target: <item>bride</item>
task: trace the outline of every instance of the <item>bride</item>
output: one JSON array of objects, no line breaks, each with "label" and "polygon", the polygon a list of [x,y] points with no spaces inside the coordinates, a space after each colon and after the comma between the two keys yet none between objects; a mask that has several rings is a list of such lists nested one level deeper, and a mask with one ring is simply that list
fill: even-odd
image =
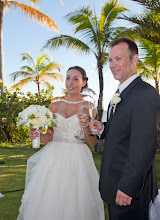
[{"label": "bride", "polygon": [[[53,131],[49,128],[46,134],[41,134],[40,137],[41,141],[46,144],[43,148],[29,158],[27,162],[26,181],[24,194],[22,198],[22,203],[19,210],[18,220],[101,220],[105,220],[103,204],[98,189],[99,176],[93,160],[92,155],[88,147],[83,140],[77,139],[76,136],[81,129],[77,115],[80,111],[81,105],[89,106],[90,103],[81,99],[81,90],[87,87],[87,79],[85,70],[80,67],[76,66],[68,69],[66,79],[67,99],[50,104],[49,109],[56,114],[56,126]],[[90,131],[89,127],[83,126],[83,137],[91,147],[96,144],[96,136],[89,136]],[[29,134],[31,139],[36,138],[38,134],[35,130],[30,130]]]}]

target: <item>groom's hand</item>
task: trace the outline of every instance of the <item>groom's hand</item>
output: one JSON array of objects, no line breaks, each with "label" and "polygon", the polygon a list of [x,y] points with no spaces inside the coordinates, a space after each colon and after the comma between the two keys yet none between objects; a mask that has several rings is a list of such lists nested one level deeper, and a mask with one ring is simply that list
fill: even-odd
[{"label": "groom's hand", "polygon": [[126,194],[119,190],[117,192],[116,199],[117,200],[115,200],[117,205],[124,206],[130,205],[132,200],[132,197],[130,197]]},{"label": "groom's hand", "polygon": [[103,128],[104,128],[102,123],[100,121],[96,120],[90,120],[89,124],[90,130],[94,130],[98,131],[98,134],[101,132]]}]

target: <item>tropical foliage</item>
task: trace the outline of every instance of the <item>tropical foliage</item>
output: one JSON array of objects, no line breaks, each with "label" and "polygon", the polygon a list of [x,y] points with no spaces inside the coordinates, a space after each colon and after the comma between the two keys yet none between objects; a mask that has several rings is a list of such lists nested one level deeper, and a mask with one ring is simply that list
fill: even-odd
[{"label": "tropical foliage", "polygon": [[103,110],[102,106],[103,94],[103,67],[107,62],[108,55],[107,48],[108,42],[112,40],[117,34],[120,30],[112,26],[115,20],[120,13],[126,10],[126,8],[120,6],[117,0],[113,0],[111,1],[107,1],[102,8],[100,18],[97,17],[94,11],[90,9],[90,7],[83,8],[73,11],[64,17],[73,25],[74,29],[74,35],[81,36],[78,38],[63,34],[48,40],[43,48],[58,48],[62,46],[64,47],[78,50],[84,53],[93,53],[95,56],[97,61],[97,65],[99,80],[99,91],[98,108],[99,118],[101,121]]},{"label": "tropical foliage", "polygon": [[148,40],[152,42],[160,45],[160,1],[158,0],[131,0],[137,2],[138,2],[142,4],[148,8],[145,8],[143,12],[139,15],[131,13],[130,14],[129,16],[124,15],[119,17],[121,19],[122,19],[126,20],[130,22],[134,25],[132,28],[127,28],[121,33],[121,37],[123,35],[128,36],[132,38],[143,38]]},{"label": "tropical foliage", "polygon": [[148,80],[149,79],[154,80],[155,84],[155,87],[159,93],[159,89],[160,73],[160,49],[159,45],[156,44],[148,41],[149,40],[143,40],[141,39],[140,43],[142,48],[144,52],[144,58],[140,60],[139,59],[138,70],[140,73],[140,74],[143,78]]},{"label": "tropical foliage", "polygon": [[160,13],[160,1],[158,0],[132,0],[132,1],[141,3],[143,5],[147,8],[152,10],[156,10],[155,11]]},{"label": "tropical foliage", "polygon": [[36,62],[33,60],[32,56],[28,53],[23,53],[22,56],[22,61],[27,61],[29,64],[29,66],[22,66],[20,70],[15,72],[10,75],[12,75],[14,80],[15,80],[19,77],[23,77],[23,79],[21,79],[19,83],[17,83],[10,88],[9,91],[11,91],[16,88],[18,87],[22,88],[25,85],[31,82],[37,83],[36,84],[38,88],[38,95],[40,92],[40,86],[41,84],[49,88],[49,87],[53,86],[47,80],[51,79],[51,78],[56,80],[59,82],[63,80],[63,76],[59,73],[54,72],[54,70],[60,72],[60,65],[54,62],[51,62],[51,61],[50,57],[46,54],[38,55]]},{"label": "tropical foliage", "polygon": [[16,119],[18,115],[19,112],[31,105],[43,105],[47,107],[51,102],[52,96],[53,98],[53,93],[54,87],[52,87],[45,91],[41,89],[40,95],[37,93],[33,94],[29,92],[25,95],[18,89],[13,93],[9,93],[7,89],[4,89],[4,92],[1,94],[0,99],[0,141],[3,142],[16,142],[20,143],[21,142],[25,142],[28,138],[28,129],[25,127],[20,128],[16,127]]},{"label": "tropical foliage", "polygon": [[118,18],[123,19],[131,22],[131,23],[135,25],[131,28],[127,28],[120,34],[123,35],[128,36],[132,38],[143,38],[148,40],[152,42],[160,45],[160,12],[158,15],[155,11],[149,12],[150,11],[146,12],[146,10],[144,13],[140,15],[132,14],[129,17],[124,15],[123,16]]},{"label": "tropical foliage", "polygon": [[[33,20],[34,20],[42,24],[42,25],[46,25],[47,27],[51,29],[52,28],[56,31],[58,31],[58,28],[56,24],[53,20],[43,13],[34,8],[22,3],[14,1],[4,0],[0,0],[0,46],[0,80],[1,78],[4,83],[4,79],[3,60],[4,59],[3,56],[3,21],[4,9],[14,9],[22,11],[23,13]],[[30,1],[32,3],[37,3],[41,0],[27,0]]]}]

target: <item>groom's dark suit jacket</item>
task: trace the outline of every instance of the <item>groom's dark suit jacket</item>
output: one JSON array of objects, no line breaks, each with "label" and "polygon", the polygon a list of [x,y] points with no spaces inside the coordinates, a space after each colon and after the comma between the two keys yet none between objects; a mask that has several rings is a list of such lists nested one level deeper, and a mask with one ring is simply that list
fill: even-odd
[{"label": "groom's dark suit jacket", "polygon": [[115,202],[116,194],[118,189],[133,198],[131,205],[126,207],[133,208],[142,208],[148,205],[151,200],[157,195],[157,190],[154,160],[157,147],[157,141],[160,112],[160,97],[156,90],[150,85],[145,82],[139,77],[138,77],[120,94],[121,100],[118,104],[114,115],[109,119],[107,123],[104,123],[105,128],[101,138],[105,138],[104,151],[103,151],[100,176],[100,182],[99,186],[101,195],[104,201],[113,206],[117,206]]}]

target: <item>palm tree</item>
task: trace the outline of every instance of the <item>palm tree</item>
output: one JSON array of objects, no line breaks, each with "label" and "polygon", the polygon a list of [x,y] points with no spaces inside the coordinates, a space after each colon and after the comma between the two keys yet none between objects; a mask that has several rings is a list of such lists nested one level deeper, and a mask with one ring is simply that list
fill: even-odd
[{"label": "palm tree", "polygon": [[116,36],[118,29],[112,26],[113,23],[120,12],[127,10],[127,9],[118,5],[118,0],[113,0],[111,1],[107,1],[102,8],[100,18],[97,18],[95,14],[89,7],[85,8],[81,8],[80,10],[76,10],[70,13],[65,17],[74,27],[74,34],[81,34],[82,40],[78,39],[78,38],[67,35],[61,35],[53,38],[47,41],[43,48],[59,48],[61,45],[67,48],[76,49],[82,52],[87,53],[92,52],[95,56],[97,61],[97,65],[99,80],[99,89],[98,110],[99,118],[101,121],[103,112],[102,106],[103,94],[103,67],[107,62],[108,55],[107,50],[108,43]]},{"label": "palm tree", "polygon": [[[76,10],[66,15],[66,19],[74,26],[74,35],[80,33],[81,39],[74,37],[66,35],[61,35],[53,38],[47,41],[43,48],[57,48],[61,46],[65,46],[67,48],[75,49],[87,54],[91,52],[95,55],[97,63],[98,74],[99,78],[99,87],[98,110],[98,115],[100,120],[102,120],[103,110],[102,106],[103,94],[103,67],[107,62],[108,55],[107,50],[108,43],[116,36],[120,29],[113,28],[113,23],[119,14],[128,9],[122,7],[118,4],[118,0],[112,0],[106,2],[102,8],[100,18],[97,18],[96,14],[92,11],[89,7]],[[101,153],[103,150],[103,144],[100,139],[95,147],[95,153]]]},{"label": "palm tree", "polygon": [[147,8],[153,10],[154,10],[159,13],[160,13],[160,1],[158,0],[133,0],[131,1],[137,2],[143,5]]},{"label": "palm tree", "polygon": [[32,57],[29,53],[23,53],[22,56],[22,61],[28,61],[29,65],[30,66],[22,66],[20,70],[15,72],[14,72],[11,74],[14,80],[15,81],[18,77],[22,77],[24,78],[20,80],[20,82],[12,86],[9,90],[10,91],[18,87],[22,87],[27,84],[31,82],[35,82],[38,88],[38,95],[40,92],[40,85],[42,84],[47,87],[51,87],[52,86],[47,80],[52,78],[58,81],[59,83],[63,78],[64,77],[60,74],[52,71],[57,70],[59,73],[60,71],[60,65],[54,62],[52,62],[50,61],[50,57],[46,54],[39,55],[36,62],[35,63]]},{"label": "palm tree", "polygon": [[160,1],[158,0],[132,0],[132,1],[140,3],[145,6],[145,9],[142,14],[138,15],[134,14],[130,14],[130,16],[123,15],[123,17],[118,17],[121,19],[122,19],[126,20],[130,22],[134,25],[133,27],[128,29],[126,28],[121,34],[121,36],[126,35],[132,38],[143,38],[153,42],[160,45]]},{"label": "palm tree", "polygon": [[[25,4],[20,3],[20,2],[5,0],[0,0],[0,79],[2,79],[4,85],[4,78],[3,61],[4,63],[3,58],[4,60],[3,55],[3,19],[4,9],[7,8],[11,8],[15,9],[20,10],[25,14],[29,16],[31,19],[35,20],[51,29],[52,28],[56,31],[58,32],[58,28],[55,22],[50,18],[46,15],[36,9]],[[32,3],[37,3],[41,0],[28,0]]]},{"label": "palm tree", "polygon": [[121,36],[126,35],[124,36],[128,36],[132,38],[134,37],[137,38],[143,38],[153,42],[160,45],[160,13],[158,13],[158,14],[153,11],[147,12],[145,11],[144,13],[140,15],[132,14],[129,17],[125,15],[122,16],[124,17],[120,17],[118,18],[123,19],[129,21],[135,25],[131,28],[128,28],[124,29],[122,33],[120,33]]},{"label": "palm tree", "polygon": [[140,41],[143,50],[145,51],[145,56],[143,60],[139,60],[138,69],[139,72],[141,76],[145,79],[150,79],[154,80],[155,84],[155,87],[159,93],[160,72],[160,49],[159,45],[158,45],[147,40],[141,40],[141,43]]}]

